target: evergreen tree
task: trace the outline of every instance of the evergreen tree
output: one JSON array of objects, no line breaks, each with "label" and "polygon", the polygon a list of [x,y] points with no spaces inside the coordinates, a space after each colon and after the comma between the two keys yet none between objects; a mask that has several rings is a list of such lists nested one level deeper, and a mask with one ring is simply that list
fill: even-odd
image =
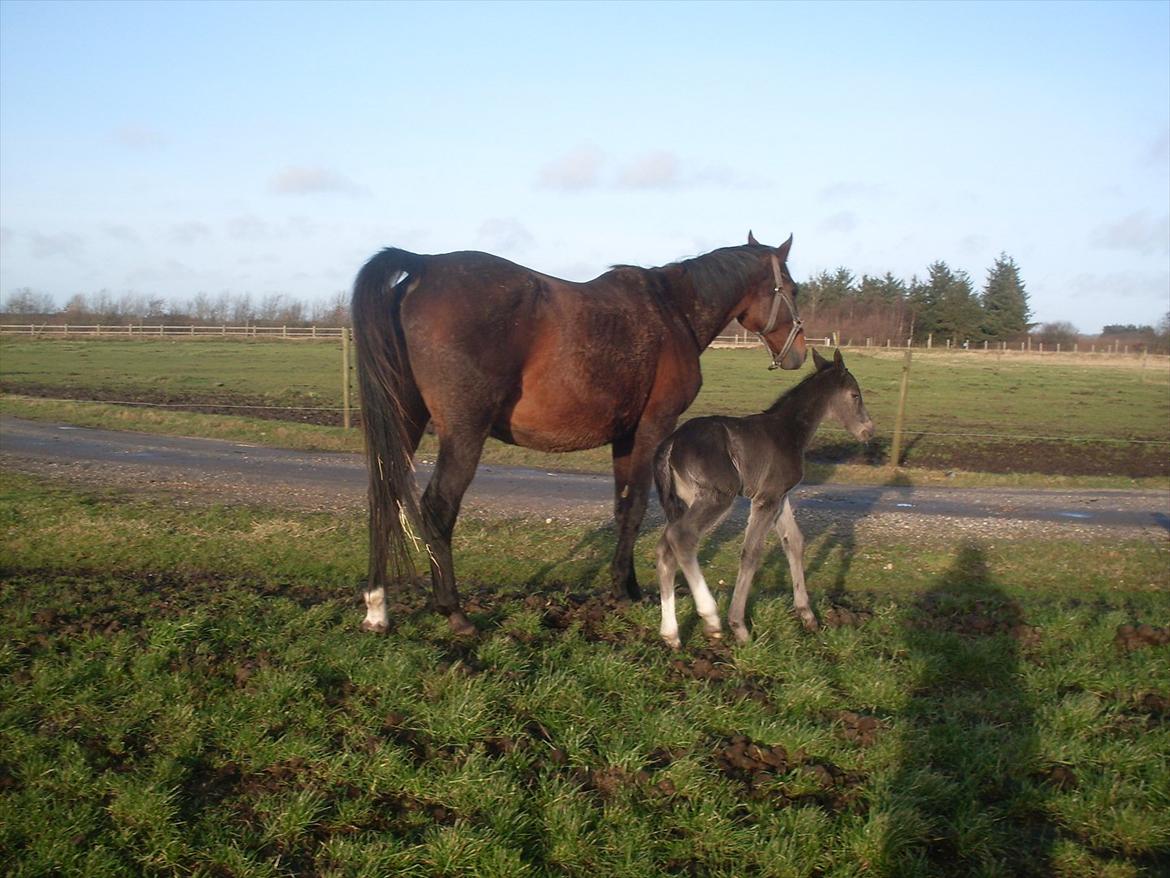
[{"label": "evergreen tree", "polygon": [[950,283],[943,289],[938,308],[938,331],[946,338],[950,338],[953,344],[959,345],[966,341],[982,340],[981,326],[983,313],[969,276],[965,271],[959,271],[953,275]]},{"label": "evergreen tree", "polygon": [[1012,259],[1002,252],[990,270],[980,298],[983,311],[982,330],[987,337],[997,340],[1007,339],[1027,332],[1030,313],[1028,302],[1028,295],[1020,278],[1018,268]]}]

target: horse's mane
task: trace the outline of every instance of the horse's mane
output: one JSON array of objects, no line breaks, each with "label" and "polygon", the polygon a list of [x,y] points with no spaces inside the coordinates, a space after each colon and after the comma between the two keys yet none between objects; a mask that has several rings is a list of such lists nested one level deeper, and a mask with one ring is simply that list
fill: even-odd
[{"label": "horse's mane", "polygon": [[697,294],[706,301],[718,301],[721,294],[725,294],[728,289],[742,290],[754,279],[758,279],[761,269],[761,254],[770,248],[760,245],[742,245],[722,248],[706,254],[676,263],[690,279]]},{"label": "horse's mane", "polygon": [[[742,290],[761,272],[761,253],[770,249],[766,246],[750,244],[723,248],[661,267],[658,271],[673,267],[681,268],[690,280],[698,296],[706,302],[720,302],[728,289]],[[613,265],[611,269],[637,268],[629,265]],[[639,269],[644,271],[656,269]]]}]

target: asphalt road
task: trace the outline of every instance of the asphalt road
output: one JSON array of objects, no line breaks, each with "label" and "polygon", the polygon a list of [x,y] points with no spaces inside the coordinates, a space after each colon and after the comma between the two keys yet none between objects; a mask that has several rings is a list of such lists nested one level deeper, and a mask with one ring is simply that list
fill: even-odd
[{"label": "asphalt road", "polygon": [[[365,461],[358,455],[291,451],[220,441],[83,428],[0,416],[0,461],[6,469],[53,475],[69,480],[196,495],[209,493],[222,498],[302,508],[360,508],[365,501]],[[1131,531],[1158,538],[1170,537],[1170,491],[910,488],[896,485],[873,487],[828,484],[798,487],[795,500],[799,515],[852,523],[871,520],[901,527],[982,527],[984,531],[1011,533],[1042,528],[1046,531]],[[542,471],[524,468],[481,466],[466,498],[464,507],[483,512],[554,518],[608,516],[612,507],[612,483],[607,476]],[[430,477],[430,466],[419,465],[420,483]],[[661,518],[656,506],[651,509],[651,518]]]}]

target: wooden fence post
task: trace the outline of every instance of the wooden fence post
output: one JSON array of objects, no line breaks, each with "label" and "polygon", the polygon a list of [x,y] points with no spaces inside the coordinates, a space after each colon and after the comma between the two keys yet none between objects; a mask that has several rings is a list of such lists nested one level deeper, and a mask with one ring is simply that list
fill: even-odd
[{"label": "wooden fence post", "polygon": [[342,379],[343,401],[343,426],[347,431],[351,426],[350,391],[350,343],[348,327],[343,327],[342,334]]},{"label": "wooden fence post", "polygon": [[912,353],[908,348],[905,353],[901,376],[900,389],[890,456],[889,465],[895,469],[899,466],[902,447],[902,439],[906,401],[908,392],[908,384]]}]

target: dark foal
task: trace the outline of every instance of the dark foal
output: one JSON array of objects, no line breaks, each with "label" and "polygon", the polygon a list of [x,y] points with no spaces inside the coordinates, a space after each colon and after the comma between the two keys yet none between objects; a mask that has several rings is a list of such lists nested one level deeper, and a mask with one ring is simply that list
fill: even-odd
[{"label": "dark foal", "polygon": [[804,452],[824,417],[830,414],[858,439],[865,442],[874,435],[874,425],[866,411],[859,386],[837,350],[831,363],[813,350],[815,371],[779,398],[767,411],[746,417],[702,417],[687,422],[661,444],[655,459],[655,480],[668,523],[656,550],[662,609],[661,636],[675,650],[681,647],[675,610],[674,576],[681,567],[709,637],[721,638],[721,626],[717,606],[704,579],[696,556],[700,539],[727,516],[738,494],[752,500],[739,569],[728,616],[730,626],[740,644],[750,639],[743,617],[753,578],[763,557],[766,534],[774,527],[781,539],[791,570],[795,608],[807,630],[818,626],[809,604],[803,572],[803,538],[793,515],[788,493],[802,480]]}]

